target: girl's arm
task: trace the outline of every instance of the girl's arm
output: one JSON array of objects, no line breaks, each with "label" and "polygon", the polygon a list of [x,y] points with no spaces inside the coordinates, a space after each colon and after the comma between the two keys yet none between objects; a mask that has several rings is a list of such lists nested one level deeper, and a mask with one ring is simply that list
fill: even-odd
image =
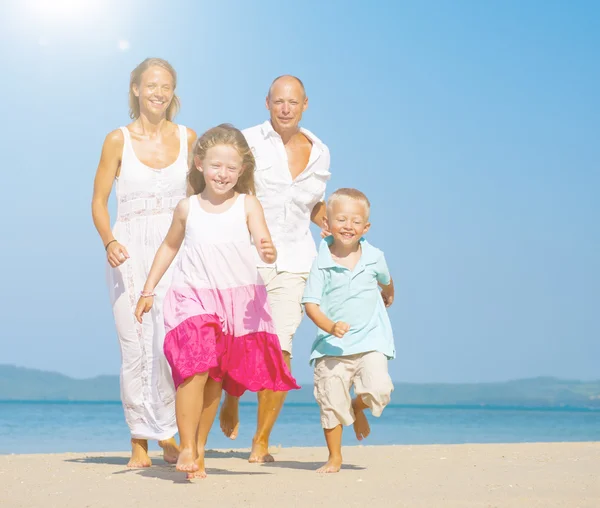
[{"label": "girl's arm", "polygon": [[275,262],[277,257],[277,252],[275,247],[272,242],[271,236],[266,223],[262,206],[257,198],[252,195],[245,195],[245,206],[247,217],[248,228],[260,257],[263,262],[270,264]]},{"label": "girl's arm", "polygon": [[94,224],[100,236],[107,253],[107,259],[112,267],[117,267],[130,258],[126,248],[117,241],[112,234],[108,209],[108,201],[114,181],[120,168],[124,139],[121,130],[115,130],[107,135],[103,144],[100,161],[95,175],[92,202],[92,215]]},{"label": "girl's arm", "polygon": [[154,290],[169,267],[177,254],[185,237],[185,229],[189,206],[189,198],[185,198],[180,201],[175,209],[171,225],[167,234],[156,254],[142,292],[144,296],[140,296],[136,307],[135,314],[137,320],[141,323],[143,314],[151,310],[153,303],[153,294]]}]

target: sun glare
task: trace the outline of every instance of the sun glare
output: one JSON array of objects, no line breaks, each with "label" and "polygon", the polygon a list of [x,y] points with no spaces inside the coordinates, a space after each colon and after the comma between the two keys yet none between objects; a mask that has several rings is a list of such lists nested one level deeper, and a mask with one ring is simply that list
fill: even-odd
[{"label": "sun glare", "polygon": [[66,26],[77,24],[86,24],[91,21],[97,16],[103,1],[101,0],[29,0],[26,4],[30,12],[43,24],[48,24]]}]

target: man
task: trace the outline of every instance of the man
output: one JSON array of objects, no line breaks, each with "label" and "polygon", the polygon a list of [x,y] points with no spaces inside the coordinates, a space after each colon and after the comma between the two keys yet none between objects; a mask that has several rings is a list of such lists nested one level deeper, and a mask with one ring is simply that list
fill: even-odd
[{"label": "man", "polygon": [[[276,329],[286,363],[291,367],[292,339],[303,317],[301,301],[309,271],[317,250],[309,228],[311,220],[321,228],[325,211],[324,199],[326,184],[330,177],[329,167],[330,157],[329,150],[314,134],[299,126],[303,113],[309,106],[303,83],[294,76],[285,75],[274,79],[266,98],[266,106],[270,113],[270,120],[243,131],[256,159],[255,180],[257,196],[263,206],[267,223],[278,252],[276,264],[267,265],[257,260],[261,276],[265,283]],[[268,453],[269,436],[284,402],[286,393],[266,390],[258,393],[258,421],[249,462],[273,462],[273,457]],[[236,439],[239,427],[238,410],[239,398],[226,396],[220,415],[221,428],[227,437]]]}]

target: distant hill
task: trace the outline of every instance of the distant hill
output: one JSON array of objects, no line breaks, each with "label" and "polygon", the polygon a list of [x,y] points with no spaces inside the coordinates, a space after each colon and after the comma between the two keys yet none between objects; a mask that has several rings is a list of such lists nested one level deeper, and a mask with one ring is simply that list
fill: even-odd
[{"label": "distant hill", "polygon": [[[557,407],[600,408],[600,381],[589,382],[562,380],[549,377],[540,377],[499,383],[457,384],[420,384],[396,383],[392,400],[394,404],[411,405],[476,405],[534,407]],[[88,379],[75,379],[61,374],[7,365],[0,365],[0,401],[20,400],[69,401],[119,401],[119,376],[104,376]],[[314,403],[311,384],[306,382],[301,390],[290,392],[287,401],[292,402]],[[255,395],[249,393],[243,396],[243,401],[256,401]]]}]

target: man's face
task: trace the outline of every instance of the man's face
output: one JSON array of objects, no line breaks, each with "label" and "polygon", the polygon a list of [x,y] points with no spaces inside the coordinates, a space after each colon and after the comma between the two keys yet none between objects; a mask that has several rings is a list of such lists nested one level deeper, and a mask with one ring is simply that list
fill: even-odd
[{"label": "man's face", "polygon": [[284,77],[276,81],[271,88],[270,93],[266,100],[266,104],[267,108],[270,112],[270,120],[275,131],[279,133],[287,131],[293,131],[297,130],[303,113],[306,109],[308,105],[308,100],[305,96],[303,88],[296,79]]}]

